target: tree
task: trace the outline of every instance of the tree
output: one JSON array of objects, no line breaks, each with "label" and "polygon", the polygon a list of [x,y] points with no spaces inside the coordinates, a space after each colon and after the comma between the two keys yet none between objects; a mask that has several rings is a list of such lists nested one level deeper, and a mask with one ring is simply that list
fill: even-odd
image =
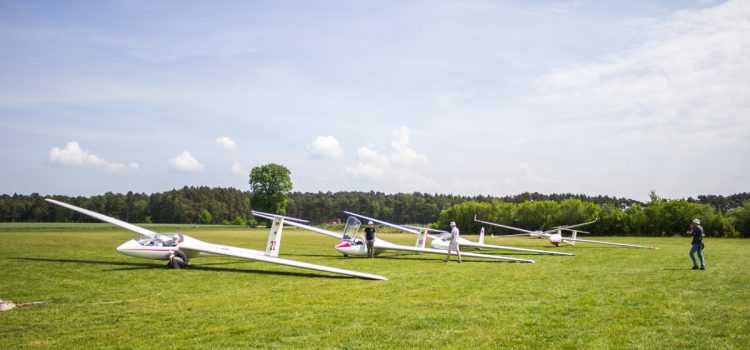
[{"label": "tree", "polygon": [[750,237],[750,200],[745,202],[743,207],[737,208],[733,210],[729,213],[730,219],[737,231],[740,233],[741,237]]},{"label": "tree", "polygon": [[203,224],[211,224],[212,222],[212,216],[210,212],[206,209],[202,209],[199,215],[200,217],[200,223]]},{"label": "tree", "polygon": [[291,190],[293,186],[290,178],[290,171],[285,167],[281,165],[272,163],[255,167],[251,170],[249,182],[253,194],[251,200],[251,204],[254,209],[267,212],[282,214],[286,213],[286,207],[288,199],[288,194]]}]

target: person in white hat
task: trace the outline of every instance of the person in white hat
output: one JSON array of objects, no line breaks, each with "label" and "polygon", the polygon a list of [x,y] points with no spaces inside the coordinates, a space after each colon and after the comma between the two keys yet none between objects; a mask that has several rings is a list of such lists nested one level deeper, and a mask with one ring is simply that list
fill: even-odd
[{"label": "person in white hat", "polygon": [[365,231],[365,237],[366,241],[367,253],[368,258],[374,258],[374,250],[375,234],[375,230],[373,226],[374,225],[373,221],[368,221],[367,226],[364,231]]},{"label": "person in white hat", "polygon": [[447,257],[442,261],[447,262],[450,260],[451,252],[455,251],[458,258],[458,262],[460,263],[462,262],[461,257],[458,241],[459,235],[459,230],[455,222],[450,222],[451,232],[451,238],[448,251]]},{"label": "person in white hat", "polygon": [[[703,251],[704,246],[703,241],[703,235],[704,237],[703,229],[700,225],[700,220],[696,218],[691,223],[691,230],[688,231],[688,233],[692,234],[692,238],[690,254],[693,264],[692,270],[705,270],[705,261]],[[695,256],[696,251],[697,252],[701,265],[699,269]]]}]

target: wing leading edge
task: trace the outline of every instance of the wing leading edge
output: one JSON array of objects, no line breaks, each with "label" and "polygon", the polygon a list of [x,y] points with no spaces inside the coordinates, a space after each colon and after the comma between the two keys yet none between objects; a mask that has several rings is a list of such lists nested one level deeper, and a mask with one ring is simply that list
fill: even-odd
[{"label": "wing leading edge", "polygon": [[250,250],[234,247],[217,245],[203,242],[197,240],[193,242],[185,242],[180,245],[180,250],[189,250],[227,256],[288,266],[307,269],[340,274],[352,276],[366,279],[379,280],[387,280],[387,278],[382,276],[366,273],[326,266],[313,264],[275,257],[266,256]]},{"label": "wing leading edge", "polygon": [[494,249],[503,250],[520,251],[531,252],[550,255],[554,255],[575,256],[575,254],[573,253],[558,252],[543,250],[507,246],[491,245],[485,244],[481,244],[474,242],[468,243],[461,243],[461,246],[469,246],[479,248]]},{"label": "wing leading edge", "polygon": [[[449,251],[437,249],[414,247],[396,244],[378,239],[376,242],[376,248],[380,248],[390,250],[414,252],[445,255]],[[481,254],[477,253],[465,252],[461,251],[461,257],[472,257],[488,259],[508,261],[530,263],[534,263],[534,260],[528,259],[515,258],[497,255]]]},{"label": "wing leading edge", "polygon": [[116,219],[112,217],[95,212],[69,204],[55,200],[47,198],[44,199],[49,202],[69,209],[89,216],[100,220],[120,227],[133,232],[140,234],[140,235],[151,236],[157,235],[157,233],[153,231]]},{"label": "wing leading edge", "polygon": [[562,237],[563,241],[568,241],[581,242],[601,244],[617,246],[636,248],[652,249],[656,249],[656,248],[648,246],[621,243],[609,242],[593,240],[583,239],[577,239]]}]

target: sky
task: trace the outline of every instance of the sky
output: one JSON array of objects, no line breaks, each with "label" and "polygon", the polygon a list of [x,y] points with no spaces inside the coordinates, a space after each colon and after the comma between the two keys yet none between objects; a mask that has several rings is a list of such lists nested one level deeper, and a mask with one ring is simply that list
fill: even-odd
[{"label": "sky", "polygon": [[503,196],[527,192],[605,195],[646,200],[651,189],[667,199],[707,194],[727,195],[750,190],[750,34],[750,1],[515,1],[0,1],[0,193],[87,195],[129,191],[151,193],[189,186],[219,186],[249,190],[248,173],[253,167],[274,162],[290,169],[295,192],[346,191],[416,192]]}]

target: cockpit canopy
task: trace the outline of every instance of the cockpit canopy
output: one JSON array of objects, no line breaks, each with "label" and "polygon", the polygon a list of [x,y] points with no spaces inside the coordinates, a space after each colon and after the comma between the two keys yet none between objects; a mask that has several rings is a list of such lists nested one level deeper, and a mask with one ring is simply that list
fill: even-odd
[{"label": "cockpit canopy", "polygon": [[348,218],[344,228],[343,237],[345,239],[351,239],[355,238],[358,230],[361,225],[361,223],[357,218],[350,216]]},{"label": "cockpit canopy", "polygon": [[184,237],[182,234],[174,233],[161,233],[156,235],[148,236],[141,236],[134,241],[144,246],[159,246],[170,247],[177,246],[179,243],[184,241]]}]

